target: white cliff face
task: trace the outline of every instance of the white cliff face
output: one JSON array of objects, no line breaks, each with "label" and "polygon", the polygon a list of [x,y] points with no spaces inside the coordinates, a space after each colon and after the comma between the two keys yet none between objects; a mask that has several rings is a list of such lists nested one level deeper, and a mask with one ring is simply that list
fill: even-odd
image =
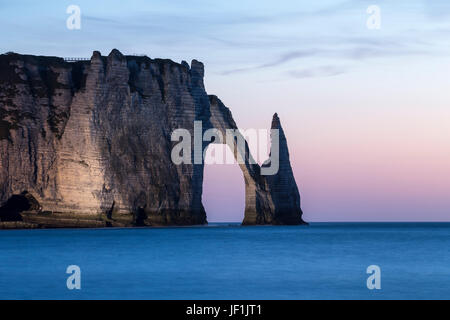
[{"label": "white cliff face", "polygon": [[[215,127],[222,131],[236,126],[229,110],[214,96],[208,96],[203,85],[204,70],[203,64],[194,60],[190,66],[186,63],[178,64],[169,60],[124,56],[115,49],[106,58],[95,51],[90,61],[67,63],[62,58],[29,56],[13,54],[0,56],[0,205],[0,220],[22,221],[37,226],[86,227],[152,225],[189,225],[206,223],[206,215],[201,200],[203,176],[203,164],[174,164],[171,160],[171,134],[175,129],[184,128],[194,133],[194,121],[202,121],[204,130]],[[246,199],[245,224],[302,224],[298,191],[290,167],[286,142],[283,133],[281,141],[280,173],[270,178],[261,175],[259,165],[241,164],[246,186]],[[23,208],[19,210],[15,203],[21,199]]]}]

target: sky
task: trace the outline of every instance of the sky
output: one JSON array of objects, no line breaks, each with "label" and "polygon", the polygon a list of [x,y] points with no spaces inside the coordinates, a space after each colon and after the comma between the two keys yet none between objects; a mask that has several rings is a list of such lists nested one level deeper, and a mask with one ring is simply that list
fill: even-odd
[{"label": "sky", "polygon": [[[89,57],[95,49],[106,55],[115,47],[125,54],[145,54],[153,58],[169,58],[175,61],[197,59],[205,63],[205,85],[209,94],[216,94],[231,110],[239,128],[269,128],[273,113],[277,112],[287,137],[294,174],[300,191],[305,221],[450,221],[450,0],[342,0],[302,1],[235,0],[219,1],[193,0],[113,1],[0,1],[0,52],[12,51],[22,53],[71,57]],[[241,171],[237,165],[210,165],[205,167],[205,175],[203,199],[209,221],[241,221],[244,213],[244,184]],[[81,30],[69,30],[66,26],[68,5],[78,5],[81,10]],[[375,4],[380,10],[380,29],[369,29],[366,24],[371,15],[366,9]]]}]

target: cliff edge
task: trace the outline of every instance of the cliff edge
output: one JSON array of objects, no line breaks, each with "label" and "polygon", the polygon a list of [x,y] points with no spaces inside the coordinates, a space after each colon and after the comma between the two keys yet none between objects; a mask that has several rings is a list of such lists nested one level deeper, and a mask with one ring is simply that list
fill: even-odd
[{"label": "cliff edge", "polygon": [[[221,131],[237,128],[230,111],[218,98],[207,94],[203,83],[204,65],[194,59],[190,65],[184,61],[180,64],[167,60],[123,55],[115,49],[106,57],[95,51],[89,61],[66,62],[61,58],[13,54],[0,55],[0,228],[39,227],[88,227],[193,225],[206,223],[206,214],[202,204],[203,164],[174,164],[170,157],[174,144],[170,136],[175,129],[184,128],[194,134],[194,121],[202,121],[203,131],[214,127]],[[262,175],[260,171],[271,163],[266,163],[261,166],[246,161],[240,165],[244,175],[246,200],[244,224],[303,224],[299,192],[293,176],[286,139],[277,114],[272,119],[272,128],[279,131],[279,171],[273,175]],[[246,145],[246,158],[251,157]]]}]

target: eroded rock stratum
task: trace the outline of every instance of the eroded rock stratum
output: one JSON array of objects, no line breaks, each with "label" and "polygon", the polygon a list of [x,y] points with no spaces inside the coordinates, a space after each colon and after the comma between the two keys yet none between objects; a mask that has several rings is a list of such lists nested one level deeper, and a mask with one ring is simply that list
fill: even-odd
[{"label": "eroded rock stratum", "polygon": [[[90,61],[66,62],[61,58],[11,54],[0,55],[0,217],[3,227],[87,227],[132,226],[191,225],[206,223],[206,215],[202,202],[203,164],[187,164],[175,165],[171,160],[172,141],[171,134],[175,129],[184,128],[193,133],[194,121],[202,121],[203,129],[216,128],[223,132],[227,129],[237,128],[230,111],[217,97],[208,95],[203,84],[204,65],[196,60],[179,64],[169,60],[123,55],[116,49],[106,57],[95,51]],[[240,165],[245,183],[246,200],[244,224],[303,224],[299,192],[291,169],[286,139],[276,113],[271,126],[280,130],[280,164],[278,173],[270,176],[261,175],[261,166],[247,162]]]}]

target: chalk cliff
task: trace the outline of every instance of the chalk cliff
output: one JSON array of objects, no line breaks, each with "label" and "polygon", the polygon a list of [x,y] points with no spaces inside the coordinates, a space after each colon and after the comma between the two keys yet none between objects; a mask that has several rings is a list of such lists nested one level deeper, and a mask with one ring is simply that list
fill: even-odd
[{"label": "chalk cliff", "polygon": [[[203,164],[174,164],[171,160],[171,151],[175,143],[170,140],[174,129],[185,128],[194,134],[194,121],[202,121],[203,129],[216,128],[221,131],[237,128],[230,111],[218,98],[207,94],[204,85],[204,65],[194,59],[190,65],[184,61],[180,64],[167,60],[123,55],[116,49],[106,57],[95,51],[89,61],[66,62],[63,58],[10,54],[0,55],[0,227],[85,227],[191,225],[206,223],[206,215],[202,202]],[[241,165],[246,187],[246,202],[244,224],[303,224],[299,193],[292,173],[286,139],[277,115],[272,119],[272,128],[279,129],[279,172],[274,175],[261,175],[261,166],[246,161]],[[246,151],[246,160],[252,156]]]}]

